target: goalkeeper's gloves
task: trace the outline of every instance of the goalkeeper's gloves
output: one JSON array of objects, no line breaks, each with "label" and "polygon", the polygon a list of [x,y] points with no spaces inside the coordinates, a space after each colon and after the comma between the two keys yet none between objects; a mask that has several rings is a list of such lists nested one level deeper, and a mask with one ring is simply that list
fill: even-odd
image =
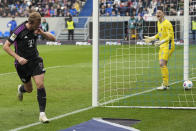
[{"label": "goalkeeper's gloves", "polygon": [[156,36],[151,37],[147,36],[143,36],[145,37],[144,41],[146,42],[144,43],[149,43],[157,38],[154,37]]},{"label": "goalkeeper's gloves", "polygon": [[159,46],[164,43],[165,43],[165,40],[161,40],[163,41],[157,41],[153,44],[156,46]]}]

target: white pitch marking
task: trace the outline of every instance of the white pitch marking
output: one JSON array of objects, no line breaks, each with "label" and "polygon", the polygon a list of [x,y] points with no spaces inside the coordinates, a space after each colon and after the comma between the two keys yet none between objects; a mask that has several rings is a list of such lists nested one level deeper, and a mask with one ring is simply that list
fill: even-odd
[{"label": "white pitch marking", "polygon": [[[49,121],[55,120],[58,119],[71,115],[81,112],[94,108],[92,107],[89,107],[85,108],[78,110],[68,113],[57,116],[49,119]],[[17,131],[27,128],[38,125],[43,124],[40,122],[35,122],[37,123],[28,124],[30,125],[22,126],[14,129],[8,130],[11,131]]]},{"label": "white pitch marking", "polygon": [[0,76],[10,75],[11,74],[15,74],[17,72],[8,72],[6,73],[1,73]]},{"label": "white pitch marking", "polygon": [[[67,65],[64,65],[60,66],[53,66],[45,68],[46,69],[50,69],[61,68],[68,67],[72,67],[74,66]],[[0,76],[10,75],[11,74],[16,74],[16,72],[8,72],[6,73],[0,73]]]}]

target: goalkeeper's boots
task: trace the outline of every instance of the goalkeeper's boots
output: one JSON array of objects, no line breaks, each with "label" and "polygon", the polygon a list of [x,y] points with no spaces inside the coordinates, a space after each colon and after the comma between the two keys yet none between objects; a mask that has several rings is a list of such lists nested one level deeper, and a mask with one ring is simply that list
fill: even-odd
[{"label": "goalkeeper's boots", "polygon": [[165,86],[163,83],[161,86],[156,88],[158,90],[165,90],[169,89],[169,86]]},{"label": "goalkeeper's boots", "polygon": [[18,85],[18,92],[17,97],[18,95],[18,100],[21,101],[23,100],[23,94],[20,90],[20,87],[23,85]]},{"label": "goalkeeper's boots", "polygon": [[40,112],[39,121],[43,123],[49,123],[49,120],[46,116],[45,112]]}]

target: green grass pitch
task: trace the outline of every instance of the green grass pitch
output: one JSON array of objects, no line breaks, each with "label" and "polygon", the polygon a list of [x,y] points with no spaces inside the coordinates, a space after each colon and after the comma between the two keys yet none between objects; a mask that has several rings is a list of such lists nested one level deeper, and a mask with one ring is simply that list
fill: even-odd
[{"label": "green grass pitch", "polygon": [[[53,46],[39,45],[38,48],[41,56],[44,60],[44,65],[46,69],[45,80],[45,85],[47,93],[47,106],[46,111],[48,118],[52,118],[64,114],[91,106],[92,68],[92,46],[72,46],[74,45]],[[48,124],[42,124],[24,129],[24,131],[51,131],[64,129],[69,127],[91,119],[95,117],[124,118],[137,119],[142,121],[135,125],[134,127],[143,131],[194,131],[196,127],[195,123],[196,119],[196,110],[183,110],[161,109],[142,109],[120,108],[107,108],[99,107],[71,115],[52,121]],[[19,102],[16,97],[17,91],[17,85],[21,83],[15,71],[14,64],[14,59],[6,54],[0,47],[0,98],[0,130],[5,131],[27,125],[33,123],[38,122],[38,117],[39,113],[36,95],[36,89],[34,85],[34,91],[30,94],[24,94],[24,102]],[[118,79],[119,81],[124,80],[124,85],[119,84],[118,86],[127,88],[131,84],[126,81],[132,78],[130,75],[135,73],[140,74],[140,69],[133,71],[129,68],[119,68],[122,67],[134,67],[126,63],[120,63],[121,59],[127,60],[131,57],[134,62],[136,57],[129,56],[130,51],[137,54],[141,54],[141,52],[150,52],[154,53],[158,52],[158,49],[139,49],[135,52],[135,50],[126,50],[127,46],[114,46],[108,47],[100,46],[100,72],[104,71],[104,69],[116,69],[116,65],[112,66],[106,62],[110,61],[118,64],[118,71],[119,76],[124,75],[123,77]],[[160,92],[154,91],[133,97],[120,101],[114,104],[129,105],[152,105],[152,106],[168,104],[168,101],[172,101],[176,99],[176,94],[183,94],[182,82],[180,82],[172,85],[172,89],[165,92]],[[140,81],[133,85],[132,90],[125,91],[125,95],[142,91],[147,90],[160,85],[160,71],[156,55],[150,58],[155,62],[151,62],[149,66],[154,68],[144,69],[142,73],[149,76],[144,78],[139,75],[135,75],[135,78]],[[170,81],[172,83],[183,80],[183,47],[178,46],[169,63]],[[195,76],[194,66],[196,62],[194,54],[195,46],[191,46],[190,49],[190,76],[193,77]],[[109,83],[112,88],[116,86],[116,85],[111,84],[116,82],[116,78],[111,76],[116,76],[116,70],[110,74],[105,73],[105,76],[110,78],[111,81],[105,81],[105,85]],[[104,97],[103,91],[104,81],[100,80],[100,97]],[[141,67],[142,61],[137,61],[134,66]],[[123,53],[126,56],[117,55],[114,53],[122,54],[121,48],[125,49]],[[141,59],[147,59],[148,56],[137,56]],[[194,87],[193,90],[186,93],[195,93]],[[119,95],[123,95],[119,89]],[[106,92],[106,96],[112,95]],[[115,91],[112,97],[116,97]],[[104,62],[107,66],[103,67]],[[103,72],[100,77],[104,76]],[[160,98],[159,102],[155,101]],[[144,65],[147,65],[144,60]],[[109,100],[112,98],[105,98]],[[146,101],[142,102],[145,98]],[[111,55],[115,54],[114,57]]]}]

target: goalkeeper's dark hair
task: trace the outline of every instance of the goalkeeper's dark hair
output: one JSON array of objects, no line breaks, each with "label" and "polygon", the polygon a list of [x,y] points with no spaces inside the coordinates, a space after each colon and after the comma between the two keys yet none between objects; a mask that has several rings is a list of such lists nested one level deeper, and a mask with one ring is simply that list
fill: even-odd
[{"label": "goalkeeper's dark hair", "polygon": [[158,5],[157,10],[162,10],[160,11],[164,12],[164,10],[163,6],[159,6]]}]

